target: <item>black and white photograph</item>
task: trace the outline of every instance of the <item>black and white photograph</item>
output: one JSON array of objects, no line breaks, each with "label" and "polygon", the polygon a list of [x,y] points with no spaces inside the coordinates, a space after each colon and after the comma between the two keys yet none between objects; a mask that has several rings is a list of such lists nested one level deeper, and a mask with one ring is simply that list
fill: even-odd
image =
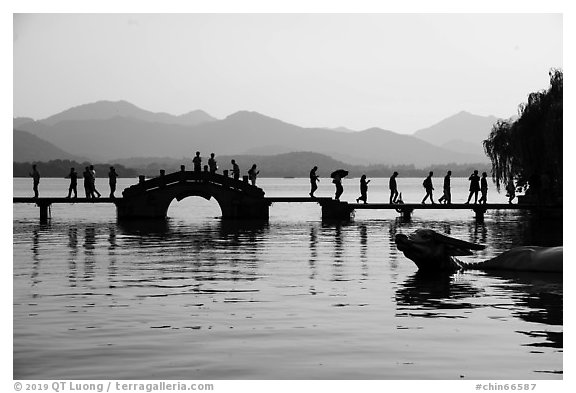
[{"label": "black and white photograph", "polygon": [[564,16],[562,12],[506,12],[343,13],[245,12],[13,12],[13,48],[12,224],[12,303],[12,389],[54,391],[53,381],[63,381],[60,391],[126,391],[116,381],[149,381],[159,391],[231,391],[225,381],[276,381],[280,390],[283,381],[381,381],[358,391],[383,391],[386,381],[458,382],[459,391],[564,389],[563,250],[563,76]]}]

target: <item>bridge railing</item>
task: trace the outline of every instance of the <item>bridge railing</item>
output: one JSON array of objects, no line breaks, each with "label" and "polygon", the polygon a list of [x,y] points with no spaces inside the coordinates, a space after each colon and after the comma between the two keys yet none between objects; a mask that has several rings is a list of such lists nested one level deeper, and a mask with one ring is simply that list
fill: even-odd
[{"label": "bridge railing", "polygon": [[236,180],[233,178],[216,173],[212,173],[207,171],[181,171],[168,174],[161,174],[157,177],[146,179],[142,176],[139,177],[139,183],[125,189],[122,193],[124,197],[128,197],[164,188],[183,183],[209,183],[250,195],[256,197],[264,197],[264,192],[261,188],[251,185],[248,181],[246,176],[241,180]]}]

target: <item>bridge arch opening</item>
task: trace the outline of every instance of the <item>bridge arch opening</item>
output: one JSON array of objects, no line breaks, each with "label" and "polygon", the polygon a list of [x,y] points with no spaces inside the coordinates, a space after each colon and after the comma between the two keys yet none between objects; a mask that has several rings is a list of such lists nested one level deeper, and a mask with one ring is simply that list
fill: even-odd
[{"label": "bridge arch opening", "polygon": [[179,195],[170,202],[167,213],[168,218],[189,220],[192,221],[202,221],[222,217],[222,210],[218,201],[213,197],[201,195]]}]

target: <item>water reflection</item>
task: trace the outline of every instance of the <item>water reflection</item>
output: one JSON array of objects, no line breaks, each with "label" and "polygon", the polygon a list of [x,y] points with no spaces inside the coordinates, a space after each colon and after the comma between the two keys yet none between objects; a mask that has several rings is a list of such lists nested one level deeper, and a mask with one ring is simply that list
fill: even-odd
[{"label": "water reflection", "polygon": [[[426,276],[416,273],[408,277],[399,286],[396,292],[397,317],[446,318],[467,318],[472,309],[490,308],[506,309],[512,317],[527,322],[526,327],[541,323],[541,327],[515,331],[526,339],[524,345],[535,349],[547,347],[561,351],[563,347],[562,320],[563,301],[562,288],[562,275],[513,272],[488,273],[472,271],[453,275]],[[452,236],[476,243],[487,245],[485,249],[466,259],[476,262],[493,257],[513,247],[528,244],[533,245],[550,246],[562,244],[561,227],[557,221],[544,222],[524,212],[494,212],[489,219],[479,223],[472,222],[468,223],[454,222],[449,224],[430,222],[427,226]],[[391,242],[399,225],[390,228]],[[415,225],[404,232],[410,232],[422,226]],[[486,298],[487,302],[478,302],[479,297]],[[502,299],[498,305],[493,304],[495,299]],[[551,331],[553,326],[558,326],[557,331]],[[411,262],[401,256],[398,258]],[[391,258],[397,257],[392,253]]]},{"label": "water reflection", "polygon": [[236,221],[219,220],[217,225],[220,235],[224,236],[233,235],[243,234],[247,234],[252,237],[253,240],[260,237],[266,233],[270,230],[270,225],[268,221],[264,220],[240,220]]},{"label": "water reflection", "polygon": [[114,255],[115,253],[114,252],[117,247],[116,230],[116,225],[109,225],[107,228],[109,233],[108,238],[109,247],[108,245],[109,255]]},{"label": "water reflection", "polygon": [[562,216],[558,217],[554,216],[550,217],[545,216],[540,216],[532,214],[528,221],[529,225],[523,227],[522,239],[526,244],[530,244],[544,246],[558,246],[563,244],[563,220]]},{"label": "water reflection", "polygon": [[147,235],[156,236],[167,233],[169,230],[169,220],[124,220],[118,222],[117,226],[122,232],[128,235],[138,235],[145,236]]},{"label": "water reflection", "polygon": [[68,240],[69,256],[69,260],[75,260],[77,256],[78,250],[78,228],[75,224],[74,226],[70,226],[68,229]]},{"label": "water reflection", "polygon": [[344,272],[344,259],[345,243],[344,245],[343,231],[344,223],[336,223],[333,225],[322,225],[325,233],[331,230],[333,231],[332,236],[333,240],[332,245],[333,246],[332,257],[333,262],[332,263],[333,268],[331,281],[341,281],[346,280]]},{"label": "water reflection", "polygon": [[[191,221],[181,220],[89,223],[83,222],[57,222],[50,227],[14,223],[14,262],[16,347],[27,351],[14,352],[20,365],[39,354],[53,359],[54,350],[30,349],[30,337],[46,341],[46,331],[30,323],[28,313],[35,312],[59,330],[60,344],[100,354],[100,345],[109,345],[116,357],[100,364],[123,363],[132,355],[122,356],[122,348],[133,347],[160,370],[176,358],[183,363],[220,345],[241,354],[249,346],[254,356],[268,357],[269,347],[299,341],[305,350],[281,351],[292,365],[310,355],[330,356],[345,365],[360,357],[374,360],[375,346],[402,354],[413,332],[399,326],[389,341],[377,334],[379,327],[416,321],[423,356],[410,365],[413,375],[429,376],[423,366],[439,345],[433,338],[445,321],[462,328],[459,339],[475,338],[475,318],[488,318],[485,327],[521,338],[510,344],[495,336],[493,344],[511,353],[515,376],[531,366],[517,360],[528,352],[541,354],[535,364],[545,357],[561,365],[562,335],[562,278],[510,274],[490,275],[479,271],[450,275],[424,276],[416,272],[414,264],[397,251],[394,235],[427,226],[461,239],[487,244],[486,255],[476,254],[471,260],[492,256],[537,235],[537,226],[504,215],[499,222],[488,217],[482,225],[469,220],[404,222],[400,217],[391,220],[377,219],[345,223],[299,222],[295,224],[256,222]],[[94,326],[94,319],[102,322],[102,330],[93,329],[80,339],[68,333],[69,327]],[[365,361],[367,376],[382,376],[381,364]],[[42,362],[62,371],[71,364],[60,358],[57,363]],[[157,344],[170,349],[170,359],[158,355]],[[264,375],[262,363],[249,370],[257,377]],[[325,337],[338,337],[338,346],[326,345]],[[223,355],[209,360],[214,364],[226,363]],[[97,307],[76,312],[88,303]],[[225,365],[230,368],[241,364],[234,360]]]},{"label": "water reflection", "polygon": [[146,282],[154,282],[163,279],[193,281],[193,284],[186,284],[189,290],[196,293],[210,291],[214,291],[214,283],[232,281],[250,281],[259,279],[258,270],[261,263],[260,256],[263,242],[269,229],[269,223],[262,221],[238,222],[230,222],[218,220],[192,223],[171,219],[164,223],[145,222],[140,225],[129,224],[120,226],[123,245],[129,248],[136,247],[137,253],[145,254],[146,264],[136,264],[148,273]]},{"label": "water reflection", "polygon": [[116,267],[117,261],[116,250],[118,246],[117,243],[117,234],[116,236],[117,229],[116,225],[109,225],[108,228],[109,233],[108,238],[108,244],[109,242],[108,251],[109,260],[108,269],[108,278],[110,282],[113,282],[115,277],[116,277],[118,268]]},{"label": "water reflection", "polygon": [[318,249],[317,251],[318,239],[317,230],[316,226],[312,225],[309,232],[309,241],[310,255],[309,260],[310,274],[309,278],[313,281],[316,277],[317,273],[317,266],[316,266],[318,258]]},{"label": "water reflection", "polygon": [[32,238],[32,248],[31,246],[32,254],[33,266],[31,276],[33,286],[39,283],[38,278],[40,264],[39,251],[39,240],[40,228],[37,227],[33,229]]},{"label": "water reflection", "polygon": [[68,228],[68,246],[69,250],[68,265],[68,274],[69,286],[73,288],[77,286],[77,267],[78,243],[78,227],[75,225]]},{"label": "water reflection", "polygon": [[135,242],[144,247],[161,243],[164,247],[166,242],[173,246],[182,246],[188,250],[192,249],[198,252],[211,247],[220,247],[224,244],[234,249],[250,245],[245,251],[250,251],[259,245],[269,229],[269,224],[265,221],[235,221],[217,220],[198,223],[188,223],[172,219],[163,221],[149,220],[140,220],[119,223],[118,227],[124,241],[130,243]]},{"label": "water reflection", "polygon": [[367,279],[368,275],[368,261],[367,257],[368,243],[368,232],[366,224],[360,224],[359,227],[360,249],[360,258],[362,269],[362,274],[363,279]]},{"label": "water reflection", "polygon": [[[494,240],[496,246],[503,244],[507,246],[510,245],[533,245],[550,247],[563,245],[563,223],[562,217],[548,217],[534,214],[528,211],[500,211],[498,210],[490,213],[490,220],[492,224],[490,227],[490,238]],[[506,223],[506,225],[495,225],[493,224]]]},{"label": "water reflection", "polygon": [[83,277],[85,281],[91,281],[94,279],[95,259],[96,233],[96,228],[91,225],[85,227],[84,240],[83,246],[84,248],[84,277]]},{"label": "water reflection", "polygon": [[397,316],[401,317],[408,316],[417,316],[431,318],[443,317],[446,318],[465,318],[460,314],[447,313],[446,310],[451,309],[471,309],[479,306],[470,302],[470,299],[480,295],[483,290],[471,284],[464,279],[461,274],[425,274],[420,272],[416,272],[405,280],[400,286],[396,293]]},{"label": "water reflection", "polygon": [[[479,272],[429,275],[418,272],[408,277],[399,287],[395,294],[397,317],[450,318],[467,318],[465,310],[495,307],[504,308],[510,310],[511,315],[532,324],[537,323],[542,324],[542,328],[529,331],[517,331],[532,340],[524,345],[539,347],[563,348],[563,332],[552,332],[548,330],[551,326],[563,326],[563,304],[562,275],[552,273],[546,274],[522,272],[500,272],[496,274]],[[480,303],[476,300],[480,295],[490,299],[503,298],[514,303],[493,305],[492,302]],[[485,278],[478,282],[478,276]],[[486,281],[491,284],[486,286]]]},{"label": "water reflection", "polygon": [[[486,223],[483,221],[479,222],[476,222],[472,225],[470,225],[470,229],[471,231],[470,236],[471,240],[473,243],[482,244],[486,244],[487,240],[487,232],[488,234]],[[446,233],[449,234],[451,233]]]},{"label": "water reflection", "polygon": [[391,268],[396,271],[400,257],[403,257],[403,254],[397,250],[395,243],[395,237],[398,232],[400,228],[406,225],[406,221],[400,217],[398,217],[389,224],[388,237],[388,243],[390,250],[390,257],[389,259]]},{"label": "water reflection", "polygon": [[494,287],[509,293],[517,307],[513,310],[512,315],[529,323],[542,325],[540,329],[519,332],[534,340],[524,345],[539,347],[550,347],[563,349],[563,333],[550,331],[551,326],[561,327],[563,323],[563,275],[554,273],[510,272],[500,272],[492,276],[498,277],[499,281]]},{"label": "water reflection", "polygon": [[[44,260],[51,260],[61,252],[67,256],[63,259],[68,288],[76,288],[96,281],[98,272],[104,272],[111,288],[158,287],[158,283],[174,280],[192,280],[196,284],[185,285],[197,292],[202,290],[202,283],[234,281],[252,281],[260,278],[257,272],[261,262],[260,253],[270,227],[267,222],[254,222],[247,225],[214,221],[192,225],[174,220],[170,221],[141,221],[99,224],[69,223],[50,226],[42,225],[27,225],[15,231],[15,237],[28,244],[32,262],[28,269],[31,287],[38,285],[45,278],[40,266]],[[106,269],[97,269],[100,261],[106,263]],[[51,261],[51,272],[58,268]],[[26,242],[26,231],[31,235]],[[62,251],[57,250],[64,245]]]}]

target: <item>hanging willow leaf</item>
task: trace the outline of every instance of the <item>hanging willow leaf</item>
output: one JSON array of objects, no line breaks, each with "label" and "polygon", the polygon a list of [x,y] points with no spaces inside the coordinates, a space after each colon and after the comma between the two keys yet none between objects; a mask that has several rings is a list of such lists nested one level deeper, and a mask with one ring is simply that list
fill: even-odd
[{"label": "hanging willow leaf", "polygon": [[492,176],[496,183],[498,189],[514,179],[518,187],[537,196],[562,197],[563,157],[563,75],[562,70],[552,69],[549,74],[550,78],[550,86],[547,90],[531,93],[528,98],[528,102],[519,105],[519,117],[515,121],[507,120],[500,120],[494,125],[488,138],[483,143],[484,149],[492,163]]}]

